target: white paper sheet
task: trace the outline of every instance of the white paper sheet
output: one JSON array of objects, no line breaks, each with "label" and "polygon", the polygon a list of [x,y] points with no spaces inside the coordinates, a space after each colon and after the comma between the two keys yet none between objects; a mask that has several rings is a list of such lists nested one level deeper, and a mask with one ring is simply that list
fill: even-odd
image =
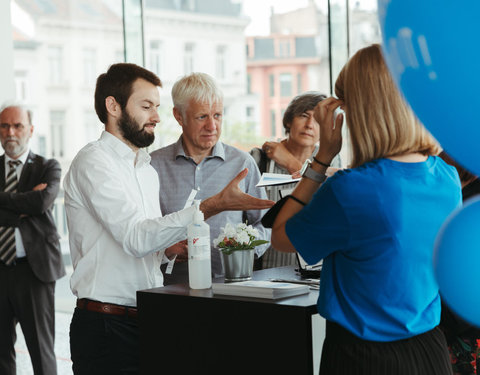
[{"label": "white paper sheet", "polygon": [[292,179],[291,175],[285,174],[267,173],[263,173],[260,180],[256,186],[258,187],[267,186],[279,185],[293,183],[300,181],[300,178]]}]

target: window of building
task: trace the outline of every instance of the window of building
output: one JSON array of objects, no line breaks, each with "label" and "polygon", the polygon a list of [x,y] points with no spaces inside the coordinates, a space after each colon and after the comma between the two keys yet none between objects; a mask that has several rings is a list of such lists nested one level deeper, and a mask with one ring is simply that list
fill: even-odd
[{"label": "window of building", "polygon": [[248,119],[252,119],[254,116],[255,112],[255,108],[251,106],[247,106],[246,109],[246,115]]},{"label": "window of building", "polygon": [[247,74],[247,94],[251,94],[252,93],[252,89],[251,84],[252,84],[251,79],[251,74]]},{"label": "window of building", "polygon": [[64,136],[65,130],[65,122],[66,116],[65,111],[59,111],[55,110],[50,112],[50,131],[51,147],[51,151],[52,157],[57,158],[63,158],[65,154],[65,140]]},{"label": "window of building", "polygon": [[97,76],[97,51],[93,48],[83,48],[83,61],[84,85],[91,86],[95,84]]},{"label": "window of building", "polygon": [[15,71],[15,80],[16,96],[16,100],[22,103],[27,102],[29,98],[29,90],[28,88],[29,84],[29,80],[27,76],[27,72],[25,71]]},{"label": "window of building", "polygon": [[221,46],[217,46],[216,51],[216,78],[219,80],[225,80],[226,76],[226,46],[222,45]]},{"label": "window of building", "polygon": [[297,94],[299,94],[303,92],[302,81],[302,75],[303,74],[299,73],[297,75]]},{"label": "window of building", "polygon": [[292,85],[292,74],[290,73],[281,73],[279,77],[280,85],[280,95],[283,97],[291,97],[293,92]]},{"label": "window of building", "polygon": [[269,89],[270,97],[274,97],[275,95],[275,78],[274,74],[270,74],[269,77]]},{"label": "window of building", "polygon": [[157,40],[151,40],[149,44],[149,48],[148,53],[149,53],[148,64],[148,68],[159,76],[162,76],[163,62],[162,63],[163,57],[163,45],[161,41]]},{"label": "window of building", "polygon": [[277,133],[276,132],[276,115],[275,110],[271,110],[270,113],[270,117],[271,133],[271,137],[276,137]]},{"label": "window of building", "polygon": [[63,48],[59,46],[48,46],[48,58],[49,80],[50,84],[63,84]]},{"label": "window of building", "polygon": [[278,42],[278,56],[281,58],[285,58],[290,57],[291,54],[290,49],[290,40],[286,39],[280,39]]},{"label": "window of building", "polygon": [[186,43],[184,47],[184,74],[189,74],[193,72],[194,70],[194,51],[195,47],[193,43]]}]

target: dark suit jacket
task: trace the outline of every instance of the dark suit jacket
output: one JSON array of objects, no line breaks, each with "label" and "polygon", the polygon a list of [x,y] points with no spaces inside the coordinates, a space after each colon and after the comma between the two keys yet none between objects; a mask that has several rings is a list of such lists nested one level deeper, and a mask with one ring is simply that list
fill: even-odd
[{"label": "dark suit jacket", "polygon": [[[17,193],[9,193],[3,192],[5,181],[5,155],[0,156],[0,225],[19,227],[28,261],[35,275],[43,282],[52,282],[65,275],[65,268],[63,263],[58,234],[52,215],[52,209],[54,201],[58,194],[61,175],[61,169],[59,163],[53,159],[47,159],[30,152],[21,173]],[[32,191],[34,187],[41,183],[46,183],[47,187],[41,191]]]}]

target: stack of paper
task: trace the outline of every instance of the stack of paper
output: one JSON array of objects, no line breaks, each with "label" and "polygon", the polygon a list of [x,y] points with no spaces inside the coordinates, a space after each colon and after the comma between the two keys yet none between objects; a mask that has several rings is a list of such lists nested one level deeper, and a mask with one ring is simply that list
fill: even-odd
[{"label": "stack of paper", "polygon": [[212,289],[214,294],[230,295],[272,299],[277,299],[297,295],[309,293],[309,287],[306,285],[301,285],[289,283],[282,283],[267,281],[250,280],[248,281],[230,283],[212,283]]}]

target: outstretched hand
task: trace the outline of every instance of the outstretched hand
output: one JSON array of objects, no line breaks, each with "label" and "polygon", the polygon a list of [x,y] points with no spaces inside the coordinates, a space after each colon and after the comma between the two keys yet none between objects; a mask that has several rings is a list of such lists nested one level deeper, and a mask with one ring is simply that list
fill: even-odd
[{"label": "outstretched hand", "polygon": [[236,211],[257,210],[266,209],[272,207],[275,203],[274,201],[257,198],[244,192],[239,187],[239,183],[248,175],[248,169],[247,167],[231,180],[221,192],[203,201],[200,206],[200,210],[204,213],[205,219],[224,211]]}]

